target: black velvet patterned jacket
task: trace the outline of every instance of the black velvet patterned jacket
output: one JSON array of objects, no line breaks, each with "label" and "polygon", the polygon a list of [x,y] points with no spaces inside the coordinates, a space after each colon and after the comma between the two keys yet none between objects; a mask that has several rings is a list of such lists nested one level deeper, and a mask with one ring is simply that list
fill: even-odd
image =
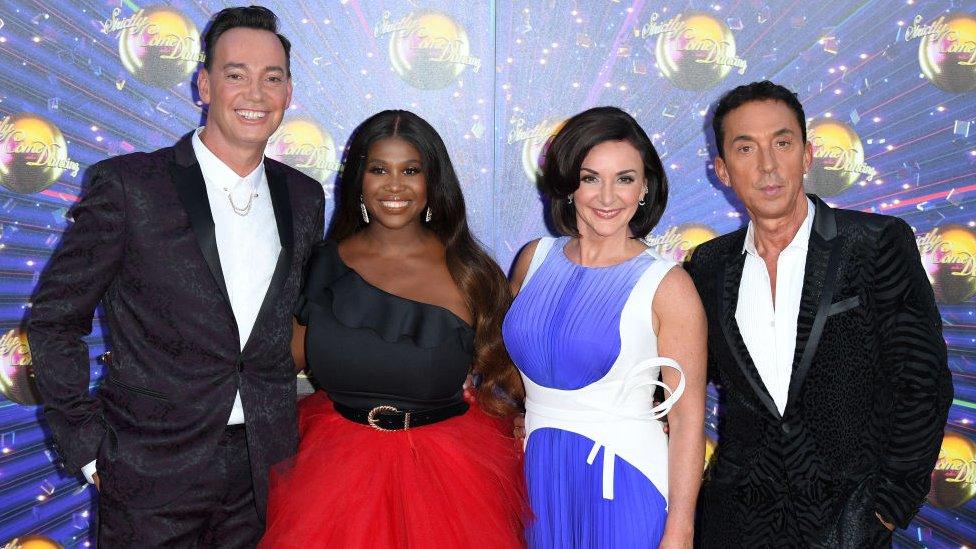
[{"label": "black velvet patterned jacket", "polygon": [[[238,389],[242,397],[256,501],[263,517],[269,466],[293,454],[297,444],[295,376],[290,347],[291,313],[301,285],[304,265],[312,245],[321,239],[323,227],[323,189],[316,181],[274,160],[265,159],[265,169],[282,249],[250,337],[241,351],[236,323],[224,283],[204,180],[188,134],[172,147],[107,159],[88,169],[85,194],[73,211],[74,220],[44,271],[35,294],[28,329],[34,371],[56,447],[67,469],[73,472],[97,457],[102,496],[136,507],[149,508],[174,500],[193,483],[216,450]],[[89,395],[89,351],[81,338],[90,332],[94,309],[102,301],[114,356],[95,395]]]},{"label": "black velvet patterned jacket", "polygon": [[940,447],[952,391],[941,319],[910,228],[899,218],[831,208],[813,195],[816,210],[806,260],[793,369],[785,412],[781,415],[767,391],[745,345],[735,319],[744,260],[743,246],[746,227],[698,246],[688,267],[705,307],[708,319],[709,378],[717,385],[720,401],[718,450],[700,494],[697,541],[701,547],[866,547],[890,544],[890,535],[875,517],[875,511],[901,528],[907,525],[925,500]]}]

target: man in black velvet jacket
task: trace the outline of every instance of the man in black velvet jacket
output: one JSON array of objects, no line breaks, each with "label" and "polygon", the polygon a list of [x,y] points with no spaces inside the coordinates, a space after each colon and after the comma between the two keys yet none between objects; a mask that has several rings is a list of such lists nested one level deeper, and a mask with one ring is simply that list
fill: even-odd
[{"label": "man in black velvet jacket", "polygon": [[[36,378],[57,450],[69,472],[83,471],[99,489],[99,545],[106,547],[253,547],[262,534],[270,465],[291,456],[297,447],[296,378],[290,349],[291,315],[311,245],[322,239],[324,190],[316,181],[263,155],[268,139],[278,127],[291,98],[288,40],[277,33],[275,14],[263,8],[227,8],[215,16],[205,37],[207,57],[198,79],[201,98],[209,106],[206,125],[167,148],[108,159],[89,168],[85,193],[74,210],[74,221],[47,266],[35,294],[28,330]],[[101,300],[110,330],[113,358],[95,395],[89,394],[89,353],[81,337],[90,332],[93,312]]]},{"label": "man in black velvet jacket", "polygon": [[700,495],[697,540],[701,547],[870,547],[891,545],[891,529],[908,525],[925,498],[940,447],[952,391],[941,321],[910,227],[899,218],[831,208],[817,197],[803,193],[803,176],[812,161],[812,145],[807,142],[803,109],[792,92],[769,82],[758,82],[730,90],[718,103],[713,122],[719,154],[714,163],[718,178],[733,190],[749,213],[750,225],[697,247],[689,266],[709,318],[709,375],[720,393],[719,443]]}]

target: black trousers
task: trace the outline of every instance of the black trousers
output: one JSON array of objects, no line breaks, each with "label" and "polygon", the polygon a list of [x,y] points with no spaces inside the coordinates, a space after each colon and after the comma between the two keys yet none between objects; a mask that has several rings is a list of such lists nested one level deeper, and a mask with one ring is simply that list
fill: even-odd
[{"label": "black trousers", "polygon": [[123,504],[102,498],[98,502],[98,548],[103,549],[128,548],[201,548],[205,547],[242,548],[255,547],[263,532],[263,525],[255,506],[245,431],[243,425],[227,427],[207,470],[208,474],[175,500],[160,507],[147,509],[132,509]]}]

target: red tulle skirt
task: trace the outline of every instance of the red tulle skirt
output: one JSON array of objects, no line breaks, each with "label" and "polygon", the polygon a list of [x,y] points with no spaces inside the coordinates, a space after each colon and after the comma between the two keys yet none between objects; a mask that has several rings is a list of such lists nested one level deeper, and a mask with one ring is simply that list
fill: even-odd
[{"label": "red tulle skirt", "polygon": [[298,455],[272,469],[266,534],[259,547],[266,548],[447,548],[462,547],[495,548],[523,547],[523,526],[528,517],[521,456],[509,423],[486,416],[473,404],[467,413],[438,423],[402,431],[383,432],[342,418],[321,390],[299,402],[301,440]]}]

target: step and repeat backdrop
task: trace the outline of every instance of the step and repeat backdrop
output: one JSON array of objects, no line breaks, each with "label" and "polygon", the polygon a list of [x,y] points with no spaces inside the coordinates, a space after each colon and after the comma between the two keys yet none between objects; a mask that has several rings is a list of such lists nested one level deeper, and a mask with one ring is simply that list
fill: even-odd
[{"label": "step and repeat backdrop", "polygon": [[[293,41],[294,101],[266,153],[309,174],[325,187],[329,216],[336,174],[351,130],[368,115],[386,108],[407,108],[427,118],[445,138],[462,182],[473,229],[506,270],[521,245],[545,232],[544,209],[535,181],[545,141],[572,114],[595,105],[617,105],[634,114],[652,137],[671,178],[671,201],[650,242],[664,254],[681,260],[703,241],[738,227],[746,220],[741,207],[718,185],[711,162],[714,151],[706,132],[715,99],[732,86],[768,78],[793,88],[805,106],[816,160],[807,187],[837,206],[900,216],[915,229],[921,254],[940,304],[956,394],[927,503],[910,527],[896,534],[897,547],[963,547],[976,543],[976,302],[976,2],[901,0],[850,1],[742,0],[664,2],[637,0],[503,0],[470,2],[411,0],[263,1],[281,17],[284,34]],[[229,4],[225,1],[195,0],[149,3],[138,0],[5,0],[0,3],[0,546],[34,548],[95,546],[95,490],[60,469],[31,384],[31,355],[21,328],[37,278],[67,225],[86,168],[105,157],[167,146],[201,123],[202,109],[192,85],[201,57],[199,37],[211,14]],[[93,391],[98,389],[108,344],[97,321],[89,342]],[[708,421],[714,424],[717,402],[709,400]]]}]

